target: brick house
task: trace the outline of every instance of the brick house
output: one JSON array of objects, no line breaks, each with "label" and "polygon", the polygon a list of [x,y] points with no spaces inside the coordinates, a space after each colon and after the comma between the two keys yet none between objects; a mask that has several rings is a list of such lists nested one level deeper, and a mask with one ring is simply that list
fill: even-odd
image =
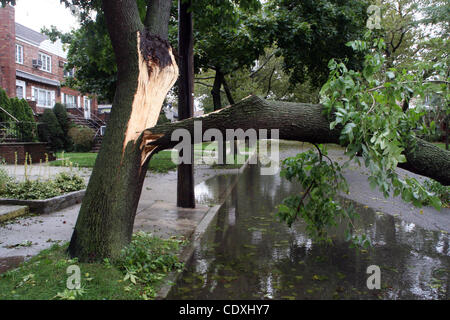
[{"label": "brick house", "polygon": [[80,92],[61,85],[67,77],[73,76],[73,71],[65,71],[64,67],[67,62],[67,56],[62,44],[59,40],[52,44],[47,36],[15,22],[15,8],[8,5],[0,10],[0,87],[4,88],[9,97],[17,97],[26,99],[37,115],[41,113],[47,108],[52,108],[56,102],[65,104],[69,112],[75,115],[82,116],[86,119],[90,119],[96,115],[98,106],[96,97],[81,94]]}]

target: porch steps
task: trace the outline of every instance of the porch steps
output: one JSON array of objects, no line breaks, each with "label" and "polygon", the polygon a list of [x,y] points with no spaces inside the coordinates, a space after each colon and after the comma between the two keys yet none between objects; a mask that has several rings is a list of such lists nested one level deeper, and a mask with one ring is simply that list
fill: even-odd
[{"label": "porch steps", "polygon": [[69,113],[68,114],[69,119],[74,123],[74,124],[91,128],[96,134],[94,138],[92,150],[90,151],[94,152],[98,152],[100,148],[102,142],[102,138],[103,138],[99,133],[100,126],[98,122],[95,121],[90,119],[86,119],[82,116]]}]

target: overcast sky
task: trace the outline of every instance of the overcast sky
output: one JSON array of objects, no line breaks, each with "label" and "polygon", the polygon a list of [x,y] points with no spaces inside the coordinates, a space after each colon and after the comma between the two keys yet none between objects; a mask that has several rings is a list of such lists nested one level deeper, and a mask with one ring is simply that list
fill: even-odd
[{"label": "overcast sky", "polygon": [[59,30],[66,32],[70,31],[73,28],[77,28],[78,24],[77,18],[73,16],[68,8],[61,4],[59,0],[16,0],[15,12],[16,22],[17,22],[36,31],[40,32],[41,28],[45,26],[48,28],[52,25],[56,25]]}]

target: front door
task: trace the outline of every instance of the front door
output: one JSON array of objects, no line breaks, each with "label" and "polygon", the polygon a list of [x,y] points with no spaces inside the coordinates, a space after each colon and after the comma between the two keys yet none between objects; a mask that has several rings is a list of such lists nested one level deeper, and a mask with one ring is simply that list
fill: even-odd
[{"label": "front door", "polygon": [[90,119],[91,117],[91,100],[86,97],[84,97],[84,115],[85,119]]}]

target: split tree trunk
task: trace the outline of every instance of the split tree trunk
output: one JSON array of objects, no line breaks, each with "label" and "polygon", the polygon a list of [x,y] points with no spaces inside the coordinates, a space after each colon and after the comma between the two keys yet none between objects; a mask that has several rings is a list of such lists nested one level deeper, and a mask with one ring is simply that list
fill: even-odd
[{"label": "split tree trunk", "polygon": [[[146,135],[162,135],[159,139],[148,143],[153,146],[157,146],[159,150],[170,148],[176,145],[178,141],[171,141],[171,134],[175,129],[184,128],[191,132],[191,136],[194,137],[194,121],[202,121],[202,133],[210,128],[216,128],[224,134],[226,129],[278,129],[280,139],[310,142],[315,143],[339,143],[339,129],[330,130],[329,122],[322,114],[322,106],[318,104],[294,103],[265,100],[255,96],[251,96],[235,104],[198,118],[181,121],[174,123],[161,125],[145,130]],[[416,148],[410,148],[405,154],[407,161],[398,166],[415,173],[432,178],[445,185],[450,185],[450,152],[442,149],[421,139],[417,139]]]},{"label": "split tree trunk", "polygon": [[[111,115],[100,151],[86,191],[69,247],[69,253],[83,261],[91,261],[117,257],[121,250],[131,239],[135,215],[150,156],[156,147],[142,145],[141,134],[143,130],[156,124],[164,98],[178,77],[178,69],[170,46],[167,41],[145,30],[144,26],[141,22],[135,0],[110,1],[104,0],[103,7],[118,67],[118,80]],[[146,143],[155,137],[146,136]]]}]

